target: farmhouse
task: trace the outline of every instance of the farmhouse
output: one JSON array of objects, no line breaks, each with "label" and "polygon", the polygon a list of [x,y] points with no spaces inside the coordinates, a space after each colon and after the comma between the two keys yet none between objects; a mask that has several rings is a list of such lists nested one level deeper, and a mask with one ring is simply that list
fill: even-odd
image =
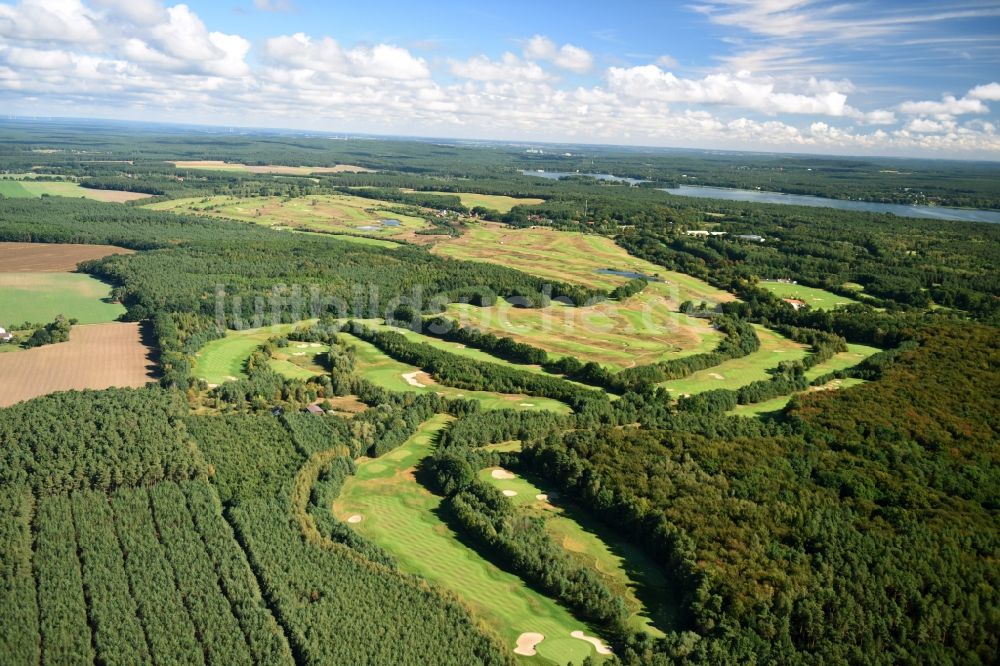
[{"label": "farmhouse", "polygon": [[782,300],[792,306],[794,310],[798,310],[803,307],[807,305],[805,301],[799,299],[791,298],[783,298]]},{"label": "farmhouse", "polygon": [[694,230],[693,230],[690,230],[685,232],[686,235],[698,237],[710,237],[708,236],[718,237],[727,235],[727,232],[723,231]]},{"label": "farmhouse", "polygon": [[0,342],[9,342],[13,338],[12,334],[8,332],[2,327],[0,327]]},{"label": "farmhouse", "polygon": [[757,242],[761,243],[765,242],[764,237],[756,234],[739,234],[734,237],[737,239],[752,242]]},{"label": "farmhouse", "polygon": [[318,405],[314,404],[309,404],[305,409],[305,411],[312,414],[321,416],[325,414],[324,410]]}]

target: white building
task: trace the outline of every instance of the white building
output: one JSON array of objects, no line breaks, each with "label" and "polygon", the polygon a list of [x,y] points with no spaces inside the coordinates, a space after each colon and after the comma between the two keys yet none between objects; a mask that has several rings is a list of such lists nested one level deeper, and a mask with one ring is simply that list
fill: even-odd
[{"label": "white building", "polygon": [[13,338],[12,334],[8,332],[2,327],[0,327],[0,341],[5,342],[9,341]]}]

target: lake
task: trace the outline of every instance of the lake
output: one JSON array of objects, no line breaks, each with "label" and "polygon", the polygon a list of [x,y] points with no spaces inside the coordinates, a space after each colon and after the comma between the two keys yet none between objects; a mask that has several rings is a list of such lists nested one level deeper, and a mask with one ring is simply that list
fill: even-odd
[{"label": "lake", "polygon": [[794,205],[817,207],[827,207],[862,212],[891,213],[898,216],[932,219],[1000,223],[1000,211],[881,203],[833,199],[815,196],[789,194],[765,191],[682,185],[674,188],[660,190],[673,195],[760,203]]},{"label": "lake", "polygon": [[581,176],[594,178],[600,180],[615,182],[623,182],[633,186],[646,181],[639,179],[615,176],[611,174],[595,173],[567,172],[528,170],[521,170],[522,175],[532,176],[544,178],[552,180],[558,180],[565,177],[576,177]]}]

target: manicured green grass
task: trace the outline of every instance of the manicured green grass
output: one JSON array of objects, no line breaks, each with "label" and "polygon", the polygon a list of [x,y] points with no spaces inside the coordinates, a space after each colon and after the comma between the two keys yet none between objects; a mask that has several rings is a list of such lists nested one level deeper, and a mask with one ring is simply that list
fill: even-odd
[{"label": "manicured green grass", "polygon": [[[794,396],[799,394],[791,394],[793,395],[781,396],[762,402],[746,405],[739,405],[728,413],[729,415],[744,416],[759,416],[774,413],[783,410]],[[845,389],[865,383],[865,380],[853,378],[848,378],[841,380],[835,380],[826,385],[823,390]]]},{"label": "manicured green grass", "polygon": [[270,338],[291,332],[298,324],[285,324],[238,331],[228,331],[226,337],[210,341],[198,352],[193,370],[194,376],[204,380],[210,384],[221,384],[227,381],[245,377],[244,364],[254,350]]},{"label": "manicured green grass", "polygon": [[843,370],[857,365],[869,357],[880,352],[878,348],[864,345],[849,343],[847,351],[839,353],[825,362],[807,370],[804,375],[811,381],[831,372]]},{"label": "manicured green grass", "polygon": [[[150,209],[163,210],[247,221],[271,227],[301,230],[347,232],[378,237],[392,237],[428,227],[426,220],[387,211],[395,204],[343,194],[332,195],[313,195],[289,199],[280,197],[243,197],[225,196],[195,197],[159,202],[150,205]],[[383,219],[398,220],[398,226],[379,226],[379,222]],[[378,229],[365,229],[377,225]]]},{"label": "manicured green grass", "polygon": [[832,309],[846,305],[857,304],[857,300],[820,289],[801,285],[778,282],[762,282],[758,285],[782,298],[802,300],[814,309]]},{"label": "manicured green grass", "polygon": [[480,471],[479,478],[492,484],[501,490],[516,493],[508,498],[527,515],[540,516],[545,520],[546,529],[555,541],[563,546],[578,562],[599,574],[608,588],[625,600],[629,612],[628,627],[635,631],[644,631],[655,636],[662,636],[664,628],[672,628],[676,622],[676,606],[669,583],[660,566],[633,545],[580,510],[565,503],[557,497],[548,497],[548,491],[536,483],[518,475],[511,479],[494,478],[493,471],[499,468],[491,468]]},{"label": "manicured green grass", "polygon": [[[346,340],[355,347],[357,354],[356,372],[373,383],[390,391],[424,393],[433,392],[450,398],[462,398],[478,400],[485,409],[549,410],[567,414],[571,411],[567,405],[558,401],[541,397],[459,389],[436,383],[425,373],[420,372],[418,368],[396,361],[371,344],[341,331],[338,336]],[[418,383],[425,386],[416,386],[406,380],[403,375],[409,375]]]},{"label": "manicured green grass", "polygon": [[502,213],[507,213],[514,207],[520,205],[533,205],[544,203],[544,199],[525,197],[521,198],[498,195],[492,195],[458,192],[421,192],[419,194],[426,194],[452,196],[458,196],[462,204],[468,208],[481,207],[490,209]]},{"label": "manicured green grass", "polygon": [[413,469],[432,449],[432,437],[446,424],[448,417],[439,415],[426,422],[417,434],[399,448],[377,459],[361,459],[356,476],[347,480],[333,508],[336,517],[344,521],[355,515],[361,516],[361,521],[349,525],[394,555],[403,570],[420,576],[456,595],[513,650],[519,635],[526,632],[541,632],[546,638],[537,646],[538,656],[518,659],[527,664],[554,664],[579,663],[595,653],[591,645],[571,637],[571,632],[587,628],[567,611],[552,600],[532,590],[518,577],[500,570],[462,542],[439,517],[441,498],[429,492],[413,479]]},{"label": "manicured green grass", "polygon": [[659,385],[669,390],[675,398],[715,389],[727,389],[734,390],[758,380],[765,380],[771,378],[767,371],[777,367],[781,361],[801,360],[808,352],[806,346],[794,342],[762,326],[754,325],[761,342],[760,350],[743,357],[729,360],[711,368],[696,372],[686,378],[664,382]]},{"label": "manicured green grass", "polygon": [[36,323],[51,322],[58,314],[77,319],[81,324],[104,323],[114,321],[126,312],[121,304],[108,302],[111,286],[87,274],[73,273],[24,272],[20,273],[0,273],[0,324],[7,328],[27,322]]},{"label": "manicured green grass", "polygon": [[299,230],[297,229],[290,229],[291,232],[327,238],[332,238],[338,240],[376,247],[380,247],[390,249],[395,249],[401,247],[401,243],[383,239],[351,234],[332,234]]},{"label": "manicured green grass", "polygon": [[269,366],[275,371],[288,378],[307,380],[313,377],[320,376],[326,372],[320,362],[319,356],[329,351],[329,346],[324,344],[290,341],[287,347],[277,349],[269,361]]}]

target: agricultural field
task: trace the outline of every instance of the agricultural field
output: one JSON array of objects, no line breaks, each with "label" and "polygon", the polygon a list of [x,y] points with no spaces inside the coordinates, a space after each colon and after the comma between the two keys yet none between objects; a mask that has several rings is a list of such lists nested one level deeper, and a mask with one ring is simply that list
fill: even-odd
[{"label": "agricultural field", "polygon": [[517,308],[505,302],[486,308],[465,304],[450,304],[446,314],[466,326],[470,326],[544,349],[554,358],[573,356],[584,362],[593,361],[613,370],[617,370],[713,350],[722,337],[707,320],[688,316],[675,311],[672,302],[656,293],[651,284],[645,291],[623,302],[605,301],[589,307],[576,307],[555,303],[544,309]]},{"label": "agricultural field", "polygon": [[394,204],[343,194],[330,195],[313,195],[295,198],[271,197],[246,197],[220,196],[184,198],[150,204],[149,209],[170,211],[252,222],[274,228],[326,232],[342,232],[388,238],[405,235],[430,226],[421,218],[390,212]]},{"label": "agricultural field", "polygon": [[[492,467],[480,471],[478,478],[497,487],[526,515],[544,518],[547,533],[582,565],[599,573],[605,585],[624,600],[629,613],[628,626],[635,631],[642,631],[655,636],[663,636],[662,628],[672,628],[676,623],[676,610],[668,581],[660,566],[634,546],[591,518],[585,513],[565,503],[558,496],[529,479],[501,468]],[[516,443],[509,443],[493,450],[509,450],[518,448]],[[647,601],[655,605],[651,607],[646,606]]]},{"label": "agricultural field", "polygon": [[114,254],[130,254],[133,250],[108,245],[0,242],[0,273],[23,272],[73,272],[80,262],[100,258]]},{"label": "agricultural field", "polygon": [[527,197],[516,197],[460,192],[426,191],[420,191],[421,194],[425,194],[449,196],[458,196],[462,204],[468,208],[481,207],[490,209],[502,213],[507,213],[514,207],[520,205],[536,205],[544,202],[543,199]]},{"label": "agricultural field", "polygon": [[857,304],[857,300],[821,289],[782,282],[762,281],[758,285],[783,299],[800,300],[812,308],[821,310],[832,309],[843,306]]},{"label": "agricultural field", "polygon": [[356,371],[360,376],[385,389],[399,392],[434,392],[445,397],[473,399],[479,401],[485,409],[551,410],[560,413],[570,413],[569,407],[558,401],[544,397],[465,390],[439,384],[429,375],[418,368],[392,359],[372,344],[341,331],[338,336],[346,340],[356,349],[357,355]]},{"label": "agricultural field", "polygon": [[0,325],[10,328],[24,322],[37,323],[51,322],[58,314],[77,319],[81,324],[91,324],[112,322],[126,312],[121,304],[109,301],[111,286],[87,274],[47,272],[1,272],[0,277]]},{"label": "agricultural field", "polygon": [[809,352],[806,346],[790,340],[771,330],[759,325],[753,325],[761,342],[759,350],[743,357],[731,359],[713,367],[696,372],[684,378],[661,383],[660,386],[670,391],[675,398],[715,389],[725,389],[734,390],[756,381],[769,379],[768,370],[777,367],[781,361],[801,360]]},{"label": "agricultural field", "polygon": [[9,198],[37,198],[45,195],[77,198],[82,197],[99,201],[110,202],[123,202],[149,198],[151,194],[123,191],[86,188],[74,182],[64,181],[45,181],[0,179],[0,195]]},{"label": "agricultural field", "polygon": [[16,352],[0,354],[0,408],[56,391],[76,389],[103,389],[111,387],[138,387],[154,379],[152,350],[143,343],[139,323],[113,323],[73,326],[69,341]]},{"label": "agricultural field", "polygon": [[273,337],[287,334],[306,321],[296,324],[284,324],[237,331],[228,331],[225,337],[210,341],[198,352],[193,369],[194,376],[205,381],[212,386],[228,381],[248,377],[244,371],[244,364],[254,350]]},{"label": "agricultural field", "polygon": [[268,165],[246,165],[241,163],[227,162],[219,160],[190,160],[170,162],[180,169],[195,169],[263,174],[288,175],[306,176],[312,174],[337,173],[358,173],[373,172],[373,170],[354,165],[344,164],[339,164],[332,167]]},{"label": "agricultural field", "polygon": [[533,657],[518,657],[522,664],[556,664],[577,663],[597,654],[591,644],[571,636],[574,631],[589,631],[568,612],[553,601],[529,588],[520,578],[499,569],[463,543],[438,515],[441,498],[429,492],[413,478],[417,464],[432,451],[434,434],[447,424],[449,417],[438,415],[427,422],[404,445],[377,459],[360,459],[356,476],[348,479],[332,508],[335,516],[377,543],[395,557],[403,570],[422,577],[458,596],[475,616],[495,631],[513,651],[522,634],[538,633],[544,636]]}]

